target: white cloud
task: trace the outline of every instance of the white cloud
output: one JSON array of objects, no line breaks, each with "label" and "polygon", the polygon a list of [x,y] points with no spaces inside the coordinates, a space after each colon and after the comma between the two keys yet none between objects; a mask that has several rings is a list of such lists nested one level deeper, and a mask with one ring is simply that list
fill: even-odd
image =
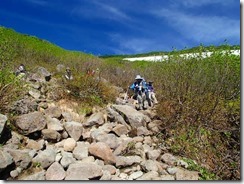
[{"label": "white cloud", "polygon": [[167,20],[172,27],[183,36],[188,38],[189,39],[199,42],[209,43],[217,41],[224,41],[224,39],[232,38],[237,39],[240,37],[240,24],[239,20],[235,20],[227,17],[213,16],[192,15],[184,13],[180,11],[173,11],[169,9],[161,9],[160,11],[154,12],[154,14]]},{"label": "white cloud", "polygon": [[132,19],[125,13],[117,7],[110,4],[100,3],[102,2],[96,1],[87,1],[86,7],[82,4],[76,6],[71,12],[72,15],[75,16],[83,17],[91,19],[91,18],[100,19],[108,19],[117,21],[122,22],[124,22]]}]

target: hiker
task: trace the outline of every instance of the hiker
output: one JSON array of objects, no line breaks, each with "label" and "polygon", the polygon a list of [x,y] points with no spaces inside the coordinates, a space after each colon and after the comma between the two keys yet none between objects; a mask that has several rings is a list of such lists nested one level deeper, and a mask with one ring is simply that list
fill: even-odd
[{"label": "hiker", "polygon": [[73,78],[72,73],[71,75],[71,71],[69,67],[67,67],[66,70],[66,74],[64,75],[67,80],[72,80]]},{"label": "hiker", "polygon": [[158,102],[156,98],[153,85],[153,81],[149,81],[147,84],[147,87],[149,98],[153,103],[157,104]]},{"label": "hiker", "polygon": [[16,77],[17,76],[21,75],[22,76],[26,74],[26,70],[24,64],[20,64],[16,71],[15,72]]},{"label": "hiker", "polygon": [[147,108],[145,106],[145,102],[147,98],[146,94],[147,92],[147,86],[145,80],[139,75],[137,75],[135,79],[136,80],[129,88],[133,90],[134,90],[134,92],[133,99],[137,100],[139,105],[139,108],[137,109],[142,110],[143,108]]}]

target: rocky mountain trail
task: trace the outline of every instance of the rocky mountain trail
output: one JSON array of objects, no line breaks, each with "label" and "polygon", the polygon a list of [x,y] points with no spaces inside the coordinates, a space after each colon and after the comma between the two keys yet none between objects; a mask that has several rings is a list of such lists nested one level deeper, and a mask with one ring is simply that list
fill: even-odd
[{"label": "rocky mountain trail", "polygon": [[[188,164],[180,158],[168,152],[159,136],[160,132],[160,120],[157,116],[154,107],[138,111],[135,107],[136,105],[132,99],[124,100],[124,94],[120,94],[115,104],[109,104],[103,108],[95,108],[91,114],[79,114],[75,109],[76,103],[59,99],[58,84],[55,78],[44,67],[39,67],[37,70],[26,78],[26,84],[27,92],[24,98],[14,103],[10,110],[16,113],[15,119],[9,119],[5,114],[0,114],[0,178],[6,180],[199,180],[199,173],[194,171],[188,170]],[[15,125],[11,130],[7,124],[11,121]]]}]

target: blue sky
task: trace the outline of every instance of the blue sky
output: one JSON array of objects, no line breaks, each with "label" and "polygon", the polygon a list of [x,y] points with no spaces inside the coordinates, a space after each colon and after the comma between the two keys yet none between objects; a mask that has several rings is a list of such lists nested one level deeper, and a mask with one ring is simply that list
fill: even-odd
[{"label": "blue sky", "polygon": [[22,33],[33,35],[51,42],[66,49],[80,51],[97,55],[116,54],[129,54],[142,53],[154,51],[170,51],[174,48],[178,49],[189,48],[200,45],[218,45],[223,44],[226,38],[229,44],[233,45],[235,44],[240,45],[240,1],[234,0],[0,0],[0,25],[10,28]]}]

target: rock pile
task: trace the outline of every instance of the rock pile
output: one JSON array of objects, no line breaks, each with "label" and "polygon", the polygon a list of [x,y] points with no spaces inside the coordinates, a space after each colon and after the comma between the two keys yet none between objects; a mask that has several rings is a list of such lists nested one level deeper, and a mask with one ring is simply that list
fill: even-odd
[{"label": "rock pile", "polygon": [[[175,156],[167,152],[167,150],[160,145],[161,141],[156,135],[159,129],[160,121],[153,110],[137,111],[132,104],[112,104],[86,117],[82,115],[72,113],[61,106],[55,105],[43,99],[48,99],[53,83],[50,73],[43,68],[39,68],[37,73],[32,75],[29,81],[30,88],[26,98],[17,102],[13,108],[19,114],[14,120],[17,131],[11,130],[11,136],[0,146],[0,175],[1,179],[14,180],[198,180],[199,176],[197,172],[187,170],[187,163]],[[6,123],[9,119],[4,115],[0,114],[0,134],[3,135],[6,130]],[[50,85],[48,89],[44,87]]]}]

